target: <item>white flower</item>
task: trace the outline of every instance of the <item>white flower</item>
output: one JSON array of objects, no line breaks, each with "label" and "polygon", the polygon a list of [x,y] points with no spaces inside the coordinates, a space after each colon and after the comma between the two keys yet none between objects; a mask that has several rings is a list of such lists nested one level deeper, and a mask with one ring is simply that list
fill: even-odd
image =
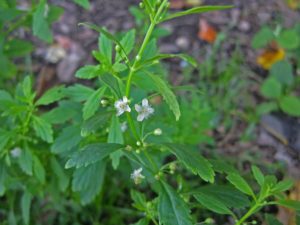
[{"label": "white flower", "polygon": [[139,184],[143,181],[141,180],[145,178],[141,173],[143,169],[141,168],[134,170],[132,174],[131,175],[131,179],[133,179],[135,184]]},{"label": "white flower", "polygon": [[21,153],[22,150],[18,147],[17,147],[13,149],[12,149],[10,153],[11,154],[13,158],[17,158],[20,157]]},{"label": "white flower", "polygon": [[120,124],[121,130],[123,132],[125,132],[127,130],[128,126],[127,127],[127,122],[126,121]]},{"label": "white flower", "polygon": [[141,106],[136,104],[135,106],[135,110],[138,112],[138,116],[137,119],[139,122],[143,121],[143,120],[148,118],[153,112],[154,114],[154,109],[150,106],[147,99],[143,99],[142,101],[142,105]]},{"label": "white flower", "polygon": [[128,104],[129,104],[129,101],[125,95],[123,98],[124,99],[121,99],[117,101],[116,101],[114,105],[117,111],[117,116],[119,116],[125,112],[131,112],[131,109]]}]

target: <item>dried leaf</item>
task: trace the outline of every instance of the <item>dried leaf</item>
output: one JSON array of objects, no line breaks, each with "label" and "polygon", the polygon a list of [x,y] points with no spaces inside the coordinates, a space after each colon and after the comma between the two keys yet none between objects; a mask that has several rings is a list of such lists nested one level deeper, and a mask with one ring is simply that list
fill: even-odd
[{"label": "dried leaf", "polygon": [[281,60],[284,59],[285,55],[285,50],[281,48],[275,43],[273,42],[270,46],[263,51],[257,58],[257,63],[263,68],[267,70],[271,68],[272,66],[272,65]]},{"label": "dried leaf", "polygon": [[209,24],[206,20],[202,19],[200,19],[199,24],[199,29],[198,36],[200,39],[205,41],[209,43],[213,43],[215,41],[217,34],[217,32],[215,28]]},{"label": "dried leaf", "polygon": [[[295,210],[281,206],[279,206],[279,211],[277,215],[278,220],[280,220],[283,224],[292,225],[296,225],[296,214]],[[289,193],[288,198],[290,200],[300,201],[300,181],[296,181],[298,182],[295,182],[294,189],[290,191],[290,195]]]}]

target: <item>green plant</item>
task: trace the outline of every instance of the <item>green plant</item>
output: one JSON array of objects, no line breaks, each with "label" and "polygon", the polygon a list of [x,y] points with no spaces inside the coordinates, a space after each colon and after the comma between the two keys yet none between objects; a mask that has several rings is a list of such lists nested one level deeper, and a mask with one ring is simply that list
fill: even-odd
[{"label": "green plant", "polygon": [[[172,129],[175,125],[168,126],[171,111],[176,120],[181,122],[179,127],[192,125],[195,121],[189,119],[190,113],[181,113],[180,104],[184,105],[188,98],[178,101],[173,88],[163,76],[166,72],[161,61],[167,58],[178,57],[195,66],[197,62],[186,54],[160,54],[156,46],[157,40],[153,38],[152,33],[157,25],[167,20],[191,14],[230,8],[229,6],[203,6],[172,14],[168,14],[169,0],[145,0],[139,5],[149,16],[149,26],[141,44],[136,42],[135,30],[127,31],[120,40],[105,29],[88,23],[81,24],[99,32],[99,50],[91,52],[99,64],[84,66],[76,72],[76,78],[93,80],[94,88],[78,84],[69,87],[59,86],[49,90],[39,99],[32,89],[31,79],[27,76],[17,87],[13,96],[5,90],[0,91],[1,128],[0,133],[0,194],[4,196],[2,213],[7,218],[4,223],[15,224],[29,224],[32,217],[36,223],[54,224],[81,223],[104,224],[137,224],[189,225],[196,223],[212,224],[209,211],[219,214],[220,224],[228,219],[226,215],[233,217],[238,225],[248,221],[250,216],[266,205],[279,204],[300,210],[299,202],[286,200],[284,192],[293,185],[290,181],[277,182],[275,176],[264,176],[257,167],[253,167],[254,176],[259,185],[259,192],[254,191],[243,177],[231,166],[219,159],[206,159],[196,147],[183,145],[183,143],[197,144],[196,138],[187,136],[187,131],[179,132],[173,136]],[[30,216],[31,209],[45,210],[44,205],[55,209],[42,216]],[[134,210],[127,208],[129,192],[133,201]],[[85,207],[81,210],[79,203]],[[21,201],[16,201],[21,195]],[[14,213],[20,208],[20,213]],[[249,210],[244,212],[247,206]],[[199,106],[194,107],[199,110]]]}]

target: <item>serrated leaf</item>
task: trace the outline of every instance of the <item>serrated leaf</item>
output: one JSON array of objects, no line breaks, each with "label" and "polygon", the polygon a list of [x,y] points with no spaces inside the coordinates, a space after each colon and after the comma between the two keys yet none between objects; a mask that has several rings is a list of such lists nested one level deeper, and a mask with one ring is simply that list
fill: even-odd
[{"label": "serrated leaf", "polygon": [[251,196],[255,196],[253,191],[249,185],[244,178],[239,175],[240,174],[230,173],[226,178],[227,180],[239,190],[244,193]]},{"label": "serrated leaf", "polygon": [[162,22],[179,17],[185,16],[187,15],[198,14],[213,11],[228,9],[232,8],[234,6],[223,6],[219,5],[221,6],[203,6],[195,7],[191,9],[184,11],[182,11],[177,13],[171,14],[160,20],[159,22]]},{"label": "serrated leaf", "polygon": [[280,200],[276,201],[276,204],[289,208],[294,209],[297,211],[299,211],[300,209],[300,201],[290,200]]},{"label": "serrated leaf", "polygon": [[241,192],[234,188],[229,186],[219,185],[208,185],[201,187],[192,193],[196,194],[198,190],[199,190],[206,195],[210,195],[213,196],[224,204],[228,207],[231,208],[243,208],[249,206],[250,204],[248,197]]},{"label": "serrated leaf", "polygon": [[61,191],[65,191],[67,188],[69,184],[70,179],[69,178],[66,174],[65,171],[58,161],[53,157],[51,157],[50,162],[51,163],[51,167],[58,180],[58,184],[59,188]]},{"label": "serrated leaf", "polygon": [[92,94],[84,104],[83,109],[83,119],[86,120],[93,116],[99,108],[100,104],[101,97],[102,97],[106,90],[106,88],[105,87],[101,87]]},{"label": "serrated leaf", "polygon": [[114,93],[116,97],[121,98],[122,96],[123,91],[122,90],[124,89],[122,81],[119,78],[107,73],[104,73],[100,78],[103,83],[108,86],[110,90]]},{"label": "serrated leaf", "polygon": [[163,79],[156,75],[150,74],[148,74],[154,82],[157,90],[159,94],[161,94],[166,102],[169,106],[172,112],[174,113],[176,120],[179,120],[181,114],[179,105],[177,100],[176,97],[167,84]]},{"label": "serrated leaf", "polygon": [[37,106],[42,105],[48,105],[54,102],[58,101],[64,97],[63,91],[64,87],[65,86],[58,86],[49,90],[45,93],[44,93],[42,97],[38,99],[36,103],[35,103]]},{"label": "serrated leaf", "polygon": [[133,49],[135,42],[135,35],[136,31],[133,29],[129,31],[128,31],[124,36],[120,42],[124,48],[123,51],[119,52],[116,53],[116,60],[114,61],[118,62],[124,57],[124,53],[128,56]]},{"label": "serrated leaf", "polygon": [[85,167],[91,164],[93,164],[103,159],[109,155],[110,154],[122,148],[124,146],[119,144],[100,143],[98,144],[91,144],[86,146],[82,149],[71,156],[71,157],[67,162],[65,166],[65,168],[69,168],[76,167],[76,168]]},{"label": "serrated leaf", "polygon": [[257,167],[253,165],[251,168],[252,170],[252,174],[253,172],[254,177],[259,185],[262,186],[263,186],[264,182],[264,176],[260,169]]},{"label": "serrated leaf", "polygon": [[23,149],[22,148],[20,157],[18,157],[18,163],[23,172],[30,176],[34,173],[32,173],[33,164],[33,160],[31,151],[27,149]]},{"label": "serrated leaf", "polygon": [[101,190],[105,174],[106,165],[105,161],[97,161],[99,162],[95,163],[83,168],[76,169],[73,175],[72,186],[72,190],[80,193],[80,195],[81,203],[85,205],[89,203],[98,195]]},{"label": "serrated leaf", "polygon": [[49,43],[52,42],[53,38],[47,19],[47,15],[46,8],[46,2],[45,0],[41,0],[38,6],[33,15],[33,22],[32,24],[33,34],[43,40]]},{"label": "serrated leaf", "polygon": [[5,130],[1,129],[0,130],[0,153],[1,151],[4,147],[5,147],[12,135],[11,133]]},{"label": "serrated leaf", "polygon": [[181,197],[173,190],[173,188],[163,181],[161,181],[161,189],[159,197],[158,210],[159,220],[162,225],[193,225],[193,223],[190,215],[190,211],[188,207]]},{"label": "serrated leaf", "polygon": [[53,141],[53,131],[50,123],[49,123],[45,120],[39,117],[34,116],[33,119],[33,127],[37,136],[41,138],[43,140],[49,143],[52,143]]},{"label": "serrated leaf", "polygon": [[294,184],[294,182],[292,180],[288,179],[286,180],[284,180],[277,183],[272,190],[273,194],[274,193],[284,192],[292,188]]},{"label": "serrated leaf", "polygon": [[77,145],[78,144],[79,144],[82,139],[81,135],[81,131],[79,127],[75,126],[71,126],[64,128],[62,131],[55,140],[52,146],[51,147],[51,151],[54,153],[60,153],[65,152],[71,149]]},{"label": "serrated leaf", "polygon": [[34,156],[33,159],[33,170],[34,174],[37,179],[41,184],[45,184],[45,169],[38,157]]},{"label": "serrated leaf", "polygon": [[79,84],[75,84],[75,85],[68,87],[63,90],[64,95],[69,98],[73,101],[79,102],[84,101],[86,101],[91,95],[91,94],[95,91],[89,87]]},{"label": "serrated leaf", "polygon": [[101,53],[106,59],[109,64],[112,64],[112,58],[113,48],[112,50],[113,45],[111,40],[110,40],[104,33],[99,36],[98,43],[99,49]]},{"label": "serrated leaf", "polygon": [[33,46],[30,42],[18,39],[12,39],[7,41],[4,47],[4,54],[8,57],[12,58],[16,57],[20,57],[25,56],[29,54],[33,51],[34,47]]},{"label": "serrated leaf", "polygon": [[219,214],[226,214],[231,215],[233,214],[229,208],[215,197],[211,195],[207,195],[206,193],[202,193],[201,191],[198,191],[196,195],[195,193],[194,196],[201,205],[210,210]]},{"label": "serrated leaf", "polygon": [[285,113],[286,113],[292,116],[300,116],[300,98],[295,96],[285,96],[279,101],[280,107]]},{"label": "serrated leaf", "polygon": [[100,74],[100,67],[98,66],[88,65],[86,66],[85,66],[81,68],[76,72],[75,77],[82,79],[92,79],[96,77]]},{"label": "serrated leaf", "polygon": [[[109,129],[108,140],[107,142],[109,143],[124,144],[124,140],[123,135],[118,117],[115,115],[113,115],[111,120],[111,124]],[[112,161],[112,165],[114,169],[117,169],[119,165],[120,159],[123,155],[122,150],[119,150],[115,152],[110,154],[110,157]]]},{"label": "serrated leaf", "polygon": [[192,149],[188,148],[188,147],[177,144],[166,144],[163,146],[165,146],[174,154],[175,154],[179,161],[180,160],[185,166],[185,167],[194,173],[199,175],[203,180],[213,183],[214,181],[214,175],[215,175],[211,165],[208,160],[203,157],[202,156]]},{"label": "serrated leaf", "polygon": [[27,191],[22,195],[21,202],[21,206],[22,218],[25,225],[29,225],[30,219],[30,210],[32,198],[32,195],[28,192]]}]

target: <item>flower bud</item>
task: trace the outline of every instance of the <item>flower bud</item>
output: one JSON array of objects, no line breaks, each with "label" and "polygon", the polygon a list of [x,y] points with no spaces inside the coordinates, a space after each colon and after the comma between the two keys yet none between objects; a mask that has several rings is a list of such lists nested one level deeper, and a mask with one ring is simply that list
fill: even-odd
[{"label": "flower bud", "polygon": [[141,146],[142,145],[140,141],[137,141],[136,144],[137,146]]},{"label": "flower bud", "polygon": [[136,61],[140,61],[141,60],[141,56],[139,55],[136,56]]},{"label": "flower bud", "polygon": [[145,3],[141,2],[140,1],[139,6],[142,10],[144,8],[144,4]]},{"label": "flower bud", "polygon": [[108,101],[104,99],[103,98],[100,102],[103,107],[106,107],[108,105]]},{"label": "flower bud", "polygon": [[153,134],[157,136],[160,136],[162,134],[162,130],[159,128],[158,128],[154,130]]},{"label": "flower bud", "polygon": [[121,47],[118,45],[117,44],[115,48],[116,52],[120,52],[121,51]]}]

